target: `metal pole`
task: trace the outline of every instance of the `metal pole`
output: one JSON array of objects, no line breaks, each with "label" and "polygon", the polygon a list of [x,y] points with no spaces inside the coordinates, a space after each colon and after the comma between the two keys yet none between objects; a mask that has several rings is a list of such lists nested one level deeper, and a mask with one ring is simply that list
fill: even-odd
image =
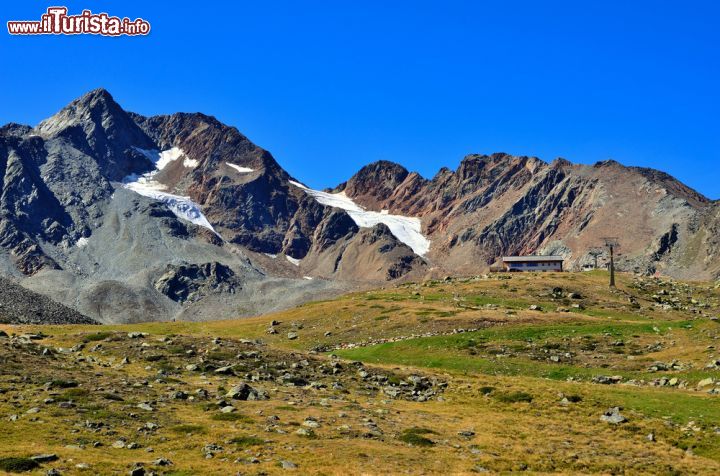
[{"label": "metal pole", "polygon": [[609,246],[610,254],[610,282],[609,286],[611,287],[615,287],[615,283],[614,264],[614,248],[611,244],[611,246]]}]

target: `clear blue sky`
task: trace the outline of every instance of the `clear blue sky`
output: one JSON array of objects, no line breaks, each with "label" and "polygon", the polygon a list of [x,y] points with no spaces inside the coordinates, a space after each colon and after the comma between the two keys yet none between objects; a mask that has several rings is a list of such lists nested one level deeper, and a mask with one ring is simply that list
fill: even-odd
[{"label": "clear blue sky", "polygon": [[[431,178],[442,165],[455,168],[465,154],[503,152],[536,156],[549,161],[558,156],[585,163],[612,158],[629,165],[651,166],[667,171],[711,198],[720,199],[720,1],[609,1],[598,2],[510,1],[215,2],[92,1],[68,2],[4,2],[2,10],[0,93],[0,123],[14,121],[33,125],[84,92],[97,87],[107,88],[124,108],[147,115],[200,110],[236,127],[259,145],[269,150],[289,172],[313,187],[332,186],[344,180],[364,164],[379,159],[394,160]],[[149,37],[119,38],[89,37],[10,37],[4,24],[8,20],[38,19],[47,6],[60,3],[77,13],[84,8],[132,18],[143,17],[152,23]]]}]

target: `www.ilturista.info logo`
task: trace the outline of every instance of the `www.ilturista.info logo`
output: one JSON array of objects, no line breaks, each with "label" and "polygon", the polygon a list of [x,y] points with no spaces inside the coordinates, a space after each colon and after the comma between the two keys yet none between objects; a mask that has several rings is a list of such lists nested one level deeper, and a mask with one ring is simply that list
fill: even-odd
[{"label": "www.ilturista.info logo", "polygon": [[49,7],[46,13],[42,15],[40,21],[7,21],[8,32],[13,35],[34,35],[51,34],[60,35],[93,34],[107,36],[120,36],[124,35],[133,36],[150,34],[150,23],[140,18],[133,20],[111,16],[106,13],[95,14],[88,10],[84,10],[78,15],[67,15],[67,7]]}]

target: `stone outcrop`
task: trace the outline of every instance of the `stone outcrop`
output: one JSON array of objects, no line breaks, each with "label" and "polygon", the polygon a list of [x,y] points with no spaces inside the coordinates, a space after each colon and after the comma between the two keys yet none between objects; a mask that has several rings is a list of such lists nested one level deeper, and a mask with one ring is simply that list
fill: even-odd
[{"label": "stone outcrop", "polygon": [[240,281],[231,268],[216,262],[199,265],[195,264],[185,265],[168,265],[166,271],[155,283],[156,289],[174,301],[182,303],[189,301],[197,301],[202,297],[212,293],[228,293],[233,294],[242,287]]}]

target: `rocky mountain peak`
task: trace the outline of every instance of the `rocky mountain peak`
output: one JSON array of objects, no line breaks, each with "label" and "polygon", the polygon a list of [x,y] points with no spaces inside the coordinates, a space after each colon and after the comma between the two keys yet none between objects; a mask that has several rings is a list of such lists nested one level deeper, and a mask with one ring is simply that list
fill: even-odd
[{"label": "rocky mountain peak", "polygon": [[409,171],[401,165],[387,160],[379,160],[363,167],[345,183],[344,190],[348,196],[360,198],[363,203],[384,200],[388,198],[394,191],[409,175]]},{"label": "rocky mountain peak", "polygon": [[606,168],[622,166],[620,163],[615,160],[611,159],[606,159],[608,160],[597,161],[594,165],[593,163],[593,167],[598,168]]},{"label": "rocky mountain peak", "polygon": [[107,91],[101,88],[89,92],[74,100],[53,116],[41,122],[35,129],[38,134],[47,137],[53,136],[70,127],[78,125],[85,127],[100,122],[101,126],[103,121],[107,123],[114,120],[114,116],[126,116],[126,114]]},{"label": "rocky mountain peak", "polygon": [[29,134],[33,129],[29,126],[11,122],[0,127],[0,136],[11,137],[21,137]]},{"label": "rocky mountain peak", "polygon": [[145,172],[153,167],[148,158],[139,150],[150,150],[156,148],[154,143],[115,101],[108,91],[101,89],[95,89],[73,101],[50,118],[42,121],[33,131],[48,141],[61,140],[70,143],[75,149],[95,159],[103,176],[112,181],[118,181],[132,173]]},{"label": "rocky mountain peak", "polygon": [[156,142],[161,150],[179,147],[191,158],[200,162],[202,170],[214,170],[226,163],[258,171],[262,170],[270,173],[281,174],[287,179],[286,174],[269,152],[254,144],[235,127],[226,125],[213,116],[200,113],[188,113],[182,112],[169,115],[160,115],[148,117],[133,113],[129,115],[141,129]]},{"label": "rocky mountain peak", "polygon": [[573,165],[570,161],[566,159],[561,157],[558,157],[551,162],[551,166],[552,166],[556,168],[565,167],[569,167]]},{"label": "rocky mountain peak", "polygon": [[500,152],[489,155],[484,155],[474,154],[466,156],[461,162],[455,174],[456,181],[471,183],[479,183],[485,181],[491,181],[502,175],[511,175],[523,171],[534,173],[540,168],[546,165],[543,161],[535,157],[521,156],[515,156]]}]

